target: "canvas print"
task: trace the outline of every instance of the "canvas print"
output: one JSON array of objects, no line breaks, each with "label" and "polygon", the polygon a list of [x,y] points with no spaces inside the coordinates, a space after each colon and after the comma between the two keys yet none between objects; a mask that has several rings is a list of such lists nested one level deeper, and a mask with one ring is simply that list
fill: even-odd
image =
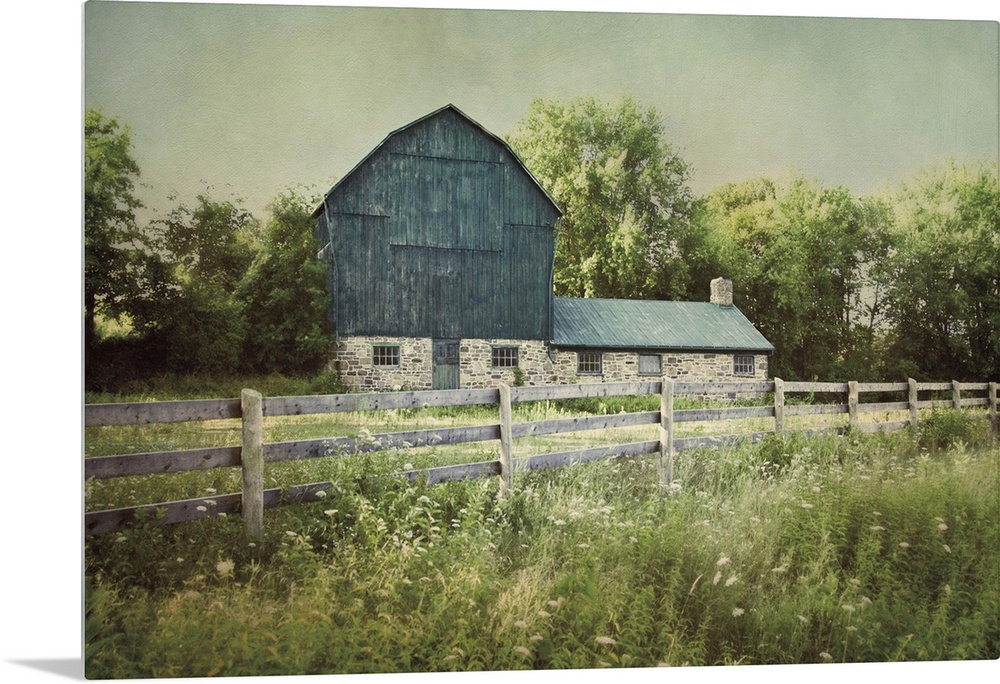
[{"label": "canvas print", "polygon": [[667,666],[702,677],[766,666],[996,661],[1000,656],[1000,416],[1000,104],[998,22],[562,11],[89,1],[83,7],[84,667],[89,679],[429,673],[562,672],[630,668],[629,676],[659,678]]}]

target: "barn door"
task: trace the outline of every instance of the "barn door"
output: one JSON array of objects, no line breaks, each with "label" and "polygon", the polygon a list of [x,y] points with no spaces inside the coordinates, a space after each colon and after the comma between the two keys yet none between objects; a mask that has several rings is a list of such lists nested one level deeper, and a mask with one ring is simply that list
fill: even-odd
[{"label": "barn door", "polygon": [[458,340],[452,340],[434,339],[433,344],[433,358],[432,383],[433,389],[458,389],[460,385],[460,366],[459,351],[460,345]]}]

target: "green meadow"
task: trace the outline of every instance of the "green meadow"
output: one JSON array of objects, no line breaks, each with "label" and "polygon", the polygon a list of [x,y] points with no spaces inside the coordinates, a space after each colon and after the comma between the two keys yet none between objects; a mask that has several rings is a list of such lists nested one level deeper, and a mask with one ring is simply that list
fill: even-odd
[{"label": "green meadow", "polygon": [[[162,527],[151,524],[85,539],[85,665],[88,678],[119,678],[852,662],[996,659],[1000,656],[1000,450],[983,417],[937,410],[923,420],[920,433],[803,437],[793,432],[752,445],[677,454],[673,492],[661,496],[653,458],[619,459],[516,474],[514,494],[501,500],[496,479],[426,486],[390,476],[402,466],[492,459],[489,445],[453,453],[413,450],[269,465],[268,486],[315,481],[334,482],[323,501],[266,510],[263,537],[249,542],[236,515]],[[87,510],[239,491],[239,472],[218,471],[85,482]],[[238,427],[208,424],[199,428],[160,427],[87,429],[87,455],[184,447],[190,442],[238,440]],[[302,418],[268,426],[267,440],[312,436],[332,427]],[[494,421],[492,410],[465,409],[421,418],[446,424]],[[523,420],[559,413],[552,405],[536,405]],[[400,411],[389,420],[408,425],[415,417]],[[345,430],[378,432],[386,425],[361,425]]]}]

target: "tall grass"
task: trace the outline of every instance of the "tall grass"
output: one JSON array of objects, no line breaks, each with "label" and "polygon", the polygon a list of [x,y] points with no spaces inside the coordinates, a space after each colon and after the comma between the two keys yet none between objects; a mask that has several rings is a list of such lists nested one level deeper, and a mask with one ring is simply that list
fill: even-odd
[{"label": "tall grass", "polygon": [[679,454],[675,471],[681,486],[671,497],[660,497],[650,459],[608,461],[515,475],[515,494],[499,502],[494,480],[423,487],[384,478],[393,468],[379,455],[334,460],[325,466],[336,485],[322,502],[269,510],[262,540],[247,544],[238,519],[224,518],[164,527],[151,526],[86,539],[88,678],[613,667],[998,658],[1000,654],[1000,535],[997,445],[981,430],[946,451],[929,450],[908,435],[770,439],[759,445]]}]

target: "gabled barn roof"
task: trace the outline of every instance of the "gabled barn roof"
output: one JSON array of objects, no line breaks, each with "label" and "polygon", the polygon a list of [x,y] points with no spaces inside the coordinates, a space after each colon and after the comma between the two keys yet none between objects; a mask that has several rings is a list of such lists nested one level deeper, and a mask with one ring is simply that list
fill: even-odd
[{"label": "gabled barn roof", "polygon": [[770,353],[775,349],[735,306],[721,306],[707,302],[689,302],[556,297],[554,301],[553,345],[558,347],[620,349],[641,350],[738,351]]},{"label": "gabled barn roof", "polygon": [[[558,205],[507,142],[501,137],[494,134],[459,109],[454,105],[450,103],[391,132],[374,148],[346,174],[335,183],[325,195],[327,197],[334,192],[360,167],[391,139],[398,134],[442,113],[449,110],[454,112],[487,136],[505,148],[512,156],[525,173],[552,205],[560,217],[562,212]],[[313,213],[313,217],[317,218],[323,211],[322,203]]]}]

